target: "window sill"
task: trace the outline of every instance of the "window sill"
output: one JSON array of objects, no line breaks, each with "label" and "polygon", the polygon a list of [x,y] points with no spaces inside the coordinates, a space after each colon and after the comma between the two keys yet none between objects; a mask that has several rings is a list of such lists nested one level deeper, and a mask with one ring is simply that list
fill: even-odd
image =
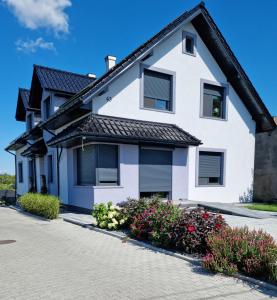
[{"label": "window sill", "polygon": [[93,186],[93,189],[120,189],[124,187],[122,186],[111,185],[109,186]]},{"label": "window sill", "polygon": [[73,188],[81,188],[96,189],[113,189],[111,188],[118,189],[123,188],[123,186],[114,186],[116,185],[112,186],[113,185],[105,186],[101,186],[85,185],[74,185]]},{"label": "window sill", "polygon": [[140,107],[141,108],[139,109],[152,111],[164,113],[175,114],[175,111],[171,111],[165,110],[156,109],[152,108]]},{"label": "window sill", "polygon": [[196,53],[191,53],[184,51],[181,53],[194,57],[196,57]]},{"label": "window sill", "polygon": [[228,121],[228,119],[227,118],[223,118],[209,117],[200,115],[200,118],[211,120],[222,121]]},{"label": "window sill", "polygon": [[210,184],[202,185],[196,184],[196,187],[225,187],[225,185],[223,184]]}]

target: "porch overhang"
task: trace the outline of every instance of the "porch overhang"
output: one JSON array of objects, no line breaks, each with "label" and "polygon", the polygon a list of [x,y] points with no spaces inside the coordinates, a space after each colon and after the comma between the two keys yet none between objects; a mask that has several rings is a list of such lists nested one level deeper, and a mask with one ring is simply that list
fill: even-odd
[{"label": "porch overhang", "polygon": [[23,133],[23,134],[11,142],[5,149],[5,151],[15,151],[23,147],[27,144],[27,138],[26,140],[27,134],[28,133]]},{"label": "porch overhang", "polygon": [[41,127],[39,123],[38,125],[31,129],[28,133],[27,137],[26,137],[27,139],[32,141],[37,140],[40,138],[42,138],[43,134],[42,128]]},{"label": "porch overhang", "polygon": [[44,156],[47,152],[47,148],[43,139],[40,140],[29,146],[26,150],[21,153],[22,156],[31,157],[39,157]]},{"label": "porch overhang", "polygon": [[63,147],[68,148],[92,142],[98,142],[117,143],[143,145],[148,145],[168,147],[176,147],[185,148],[189,146],[197,146],[201,144],[201,141],[175,125],[130,119],[120,118],[115,117],[92,114],[72,124],[47,143],[48,146],[53,147]]}]

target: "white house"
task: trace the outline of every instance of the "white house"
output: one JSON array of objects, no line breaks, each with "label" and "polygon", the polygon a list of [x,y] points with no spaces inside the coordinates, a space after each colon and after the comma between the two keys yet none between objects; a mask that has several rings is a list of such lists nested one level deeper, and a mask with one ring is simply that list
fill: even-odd
[{"label": "white house", "polygon": [[30,91],[19,89],[16,120],[26,122],[26,132],[10,144],[6,150],[16,151],[17,177],[17,193],[21,195],[31,189],[38,191],[42,190],[59,196],[62,203],[73,208],[91,209],[94,203],[112,201],[116,203],[131,198],[147,197],[157,193],[167,198],[175,200],[181,199],[224,202],[237,202],[251,192],[253,178],[255,143],[255,133],[273,130],[275,124],[264,104],[203,4],[202,3],[176,19],[120,62],[113,56],[106,56],[107,72],[97,79],[91,75],[85,76],[43,67],[35,66]]}]

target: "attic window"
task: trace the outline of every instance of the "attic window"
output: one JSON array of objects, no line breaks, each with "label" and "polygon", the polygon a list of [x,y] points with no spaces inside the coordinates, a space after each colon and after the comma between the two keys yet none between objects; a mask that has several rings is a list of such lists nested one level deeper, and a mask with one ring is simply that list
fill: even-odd
[{"label": "attic window", "polygon": [[183,32],[182,40],[183,46],[183,53],[195,56],[196,55],[195,51],[196,43],[196,35],[192,33],[184,31]]}]

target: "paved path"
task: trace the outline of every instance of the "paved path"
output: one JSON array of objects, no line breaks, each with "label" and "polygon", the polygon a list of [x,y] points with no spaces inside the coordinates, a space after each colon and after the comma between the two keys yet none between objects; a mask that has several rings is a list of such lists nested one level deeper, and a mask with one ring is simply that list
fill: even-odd
[{"label": "paved path", "polygon": [[252,218],[229,215],[227,215],[223,214],[224,217],[226,221],[230,226],[235,227],[242,227],[247,226],[251,229],[262,229],[273,236],[277,243],[277,217],[272,216],[272,218],[262,219],[256,219]]},{"label": "paved path", "polygon": [[277,299],[277,293],[269,290],[258,290],[248,285],[231,278],[217,275],[212,275],[182,260],[127,243],[123,243],[118,239],[77,226],[60,220],[48,222],[22,214],[9,208],[0,208],[0,240],[15,239],[16,243],[5,245],[0,244],[0,299],[88,299],[211,299],[239,300],[272,299]]}]

